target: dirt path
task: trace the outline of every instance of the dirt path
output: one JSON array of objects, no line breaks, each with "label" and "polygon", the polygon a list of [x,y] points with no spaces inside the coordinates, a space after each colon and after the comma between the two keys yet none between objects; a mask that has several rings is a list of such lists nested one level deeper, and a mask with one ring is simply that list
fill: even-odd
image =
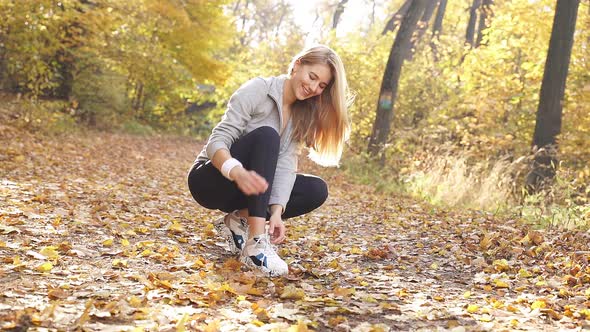
[{"label": "dirt path", "polygon": [[288,221],[288,240],[279,250],[292,269],[287,277],[270,279],[255,276],[226,253],[210,223],[221,215],[196,206],[187,190],[184,177],[200,145],[189,139],[162,137],[147,138],[97,133],[67,137],[42,137],[1,125],[0,136],[0,328],[22,331],[30,329],[111,331],[134,330],[265,331],[275,329],[297,331],[315,330],[362,331],[413,330],[588,330],[590,322],[589,233],[536,231],[509,220],[497,220],[487,213],[443,211],[404,197],[375,194],[370,188],[349,183],[341,170],[320,170],[303,161],[303,171],[321,174],[330,183],[331,195],[324,207],[308,215]]}]

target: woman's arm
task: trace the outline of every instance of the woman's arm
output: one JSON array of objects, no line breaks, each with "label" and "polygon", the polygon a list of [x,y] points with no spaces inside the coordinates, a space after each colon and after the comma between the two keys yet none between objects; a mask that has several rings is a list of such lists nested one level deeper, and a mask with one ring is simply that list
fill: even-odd
[{"label": "woman's arm", "polygon": [[220,148],[229,151],[232,145],[243,133],[247,125],[251,120],[253,115],[256,111],[257,106],[266,98],[268,98],[266,93],[267,89],[265,81],[260,78],[255,78],[245,83],[231,96],[226,110],[220,122],[213,129],[206,146],[206,151],[208,159],[212,159]]},{"label": "woman's arm", "polygon": [[278,204],[270,205],[270,214],[269,233],[272,237],[271,242],[274,244],[278,244],[284,241],[285,238],[286,228],[283,221],[281,216],[283,212],[283,207]]},{"label": "woman's arm", "polygon": [[[261,176],[254,171],[247,170],[241,166],[234,166],[229,173],[229,178],[236,182],[239,189],[246,195],[254,195],[264,193],[268,187],[268,182]],[[221,171],[223,163],[232,158],[229,151],[225,148],[221,148],[216,151],[211,160],[214,167]]]}]

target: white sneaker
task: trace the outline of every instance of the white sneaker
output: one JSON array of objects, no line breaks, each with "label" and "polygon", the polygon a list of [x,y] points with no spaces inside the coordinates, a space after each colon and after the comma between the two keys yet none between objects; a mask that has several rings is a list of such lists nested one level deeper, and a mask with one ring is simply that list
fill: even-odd
[{"label": "white sneaker", "polygon": [[220,235],[224,237],[228,245],[228,250],[233,254],[237,254],[241,252],[244,247],[245,243],[248,238],[248,226],[247,219],[239,216],[236,211],[228,214],[214,222],[214,225]]},{"label": "white sneaker", "polygon": [[240,259],[242,262],[251,268],[261,271],[264,275],[272,277],[284,275],[288,273],[288,264],[279,257],[271,245],[268,234],[262,234],[247,241],[242,251]]}]

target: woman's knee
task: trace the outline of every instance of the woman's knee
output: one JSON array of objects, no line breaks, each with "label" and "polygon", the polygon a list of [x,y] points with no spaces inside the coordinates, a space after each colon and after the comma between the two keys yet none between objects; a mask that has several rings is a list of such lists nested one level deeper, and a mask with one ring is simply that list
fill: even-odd
[{"label": "woman's knee", "polygon": [[321,206],[328,198],[328,186],[326,182],[322,179],[318,177],[313,177],[311,183],[312,183],[310,193],[312,198],[314,202],[317,207]]},{"label": "woman's knee", "polygon": [[253,130],[253,131],[248,134],[254,136],[256,140],[262,143],[271,145],[274,144],[279,145],[280,141],[280,136],[276,130],[269,126],[263,126]]}]

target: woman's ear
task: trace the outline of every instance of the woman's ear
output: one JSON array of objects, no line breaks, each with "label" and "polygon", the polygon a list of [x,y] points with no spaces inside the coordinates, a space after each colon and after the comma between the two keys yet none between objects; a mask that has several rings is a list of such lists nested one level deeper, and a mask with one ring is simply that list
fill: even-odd
[{"label": "woman's ear", "polygon": [[299,59],[297,59],[294,64],[293,66],[292,73],[293,74],[295,74],[298,69],[300,68],[301,64],[301,60]]}]

